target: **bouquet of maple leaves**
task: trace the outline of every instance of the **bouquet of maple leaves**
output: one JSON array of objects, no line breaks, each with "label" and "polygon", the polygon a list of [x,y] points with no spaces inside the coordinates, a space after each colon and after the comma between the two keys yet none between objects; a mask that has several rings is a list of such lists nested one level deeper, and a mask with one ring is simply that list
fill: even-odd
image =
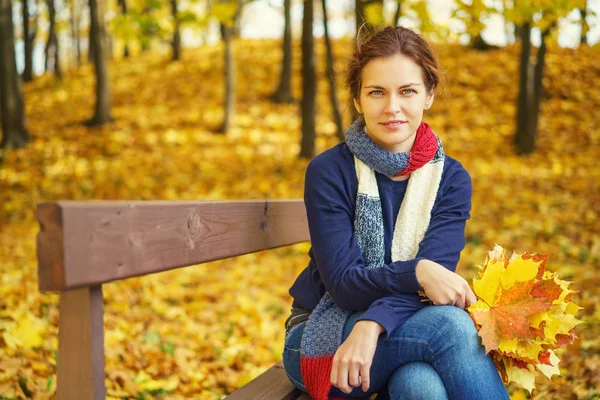
[{"label": "bouquet of maple leaves", "polygon": [[557,274],[545,270],[548,258],[546,255],[524,253],[519,255],[514,252],[510,260],[501,246],[496,245],[486,258],[484,265],[479,267],[479,272],[473,281],[473,289],[479,300],[467,310],[475,323],[487,353],[491,356],[504,382],[516,382],[530,392],[535,386],[535,374],[536,370],[548,377],[561,374],[558,368],[559,359],[553,351],[573,342],[576,336],[573,327],[582,322],[574,316],[582,308],[570,301],[574,292],[568,288],[570,282],[558,279]]}]

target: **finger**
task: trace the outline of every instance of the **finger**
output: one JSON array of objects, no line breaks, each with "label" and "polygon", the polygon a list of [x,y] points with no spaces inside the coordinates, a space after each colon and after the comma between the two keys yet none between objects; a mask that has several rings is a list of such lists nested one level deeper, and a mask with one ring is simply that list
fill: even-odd
[{"label": "finger", "polygon": [[360,371],[360,367],[358,363],[353,363],[350,365],[349,372],[349,385],[353,387],[352,388],[360,386],[360,377],[359,375]]},{"label": "finger", "polygon": [[330,380],[331,384],[337,387],[338,375],[338,368],[339,363],[334,358],[330,375]]},{"label": "finger", "polygon": [[369,388],[370,384],[370,365],[364,364],[361,368],[360,372],[360,376],[362,381],[362,390],[363,392],[367,392]]},{"label": "finger", "polygon": [[351,392],[351,388],[348,384],[348,363],[346,362],[341,362],[339,366],[337,384],[336,386],[342,391],[347,394]]},{"label": "finger", "polygon": [[467,293],[467,307],[477,303],[477,298],[472,290],[469,287],[469,291]]},{"label": "finger", "polygon": [[455,303],[455,306],[460,307],[458,308],[464,309],[465,307],[465,301],[464,294],[460,294]]}]

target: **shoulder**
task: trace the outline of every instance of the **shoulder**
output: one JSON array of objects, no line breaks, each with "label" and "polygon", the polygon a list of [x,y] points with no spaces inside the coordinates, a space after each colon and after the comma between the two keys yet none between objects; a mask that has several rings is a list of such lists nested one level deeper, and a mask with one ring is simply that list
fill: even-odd
[{"label": "shoulder", "polygon": [[320,199],[320,201],[337,202],[341,199],[349,204],[353,204],[357,189],[358,183],[354,166],[354,158],[352,154],[345,143],[341,143],[333,147],[314,157],[309,163],[306,170],[305,183],[305,201],[309,201],[312,199]]},{"label": "shoulder", "polygon": [[354,177],[356,177],[354,169],[354,161],[353,156],[345,143],[341,143],[319,154],[312,159],[307,166],[306,177],[308,179],[322,177],[342,177],[354,174]]},{"label": "shoulder", "polygon": [[445,155],[444,166],[436,203],[447,205],[459,205],[464,208],[470,209],[472,194],[472,183],[470,175],[461,162],[450,156]]},{"label": "shoulder", "polygon": [[451,186],[455,187],[460,186],[471,188],[471,178],[469,173],[462,164],[461,162],[454,158],[447,155],[446,154],[444,162],[444,166],[441,185],[446,187]]}]

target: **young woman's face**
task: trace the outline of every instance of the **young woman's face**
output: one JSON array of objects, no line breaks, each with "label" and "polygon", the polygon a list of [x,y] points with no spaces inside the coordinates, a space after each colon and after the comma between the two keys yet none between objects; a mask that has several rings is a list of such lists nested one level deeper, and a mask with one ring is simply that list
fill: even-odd
[{"label": "young woman's face", "polygon": [[401,54],[397,54],[392,56],[383,58],[376,58],[367,63],[362,70],[362,85],[358,99],[353,99],[358,112],[363,114],[366,124],[367,134],[378,146],[392,152],[410,152],[415,139],[417,129],[421,123],[424,109],[429,108],[433,102],[434,94],[427,92],[423,79],[423,72],[420,66],[407,56]]}]

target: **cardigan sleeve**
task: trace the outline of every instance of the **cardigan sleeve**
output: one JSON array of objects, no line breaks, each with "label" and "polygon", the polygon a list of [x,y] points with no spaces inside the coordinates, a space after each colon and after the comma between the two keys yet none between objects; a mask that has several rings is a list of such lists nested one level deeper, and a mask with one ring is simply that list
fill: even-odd
[{"label": "cardigan sleeve", "polygon": [[414,293],[409,294],[405,293],[401,293],[379,299],[372,303],[368,310],[363,313],[357,321],[368,320],[377,322],[384,328],[383,337],[385,340],[396,329],[398,328],[415,313],[424,307],[428,306],[428,302],[422,302],[418,294]]}]

